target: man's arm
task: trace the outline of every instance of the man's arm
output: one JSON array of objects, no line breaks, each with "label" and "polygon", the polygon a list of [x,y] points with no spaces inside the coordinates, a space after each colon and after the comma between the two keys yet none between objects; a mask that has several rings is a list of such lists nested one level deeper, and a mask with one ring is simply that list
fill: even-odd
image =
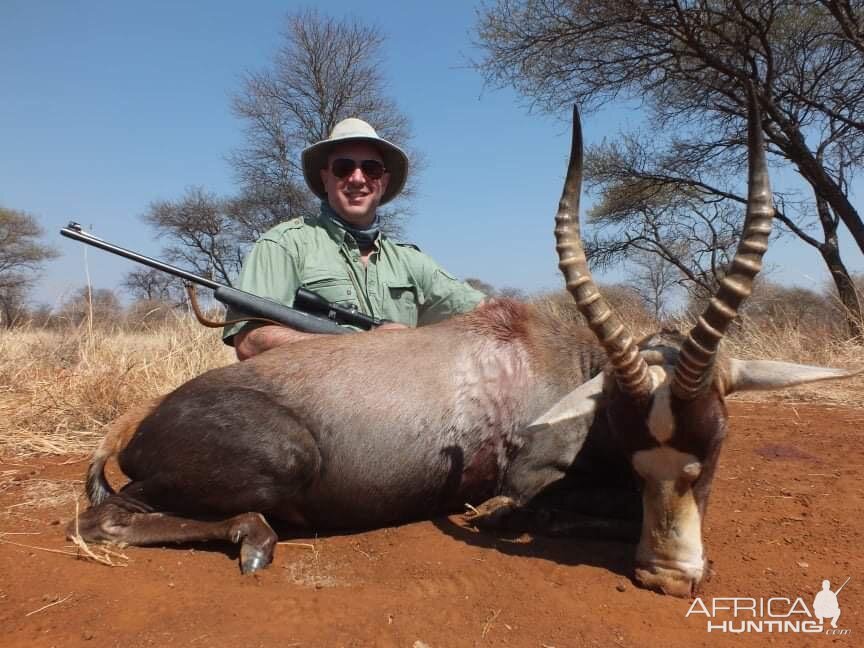
[{"label": "man's arm", "polygon": [[[272,229],[255,244],[244,262],[236,287],[246,291],[291,306],[296,288],[300,285],[299,272],[296,262],[299,253],[296,247],[296,241]],[[313,335],[285,327],[273,325],[258,326],[254,323],[240,323],[227,326],[223,332],[223,340],[234,347],[238,360],[244,360],[281,344],[298,341]],[[240,315],[229,308],[226,319],[235,319]]]},{"label": "man's arm", "polygon": [[485,301],[485,295],[464,282],[459,280],[442,268],[433,260],[425,254],[418,252],[421,256],[424,272],[421,272],[425,301],[420,308],[418,322],[421,326],[443,320],[457,314],[469,312]]},{"label": "man's arm", "polygon": [[[319,334],[303,332],[284,326],[267,325],[256,328],[245,329],[234,335],[233,342],[238,360],[242,361],[278,346],[316,337],[327,334]],[[387,322],[369,331],[382,331],[406,329],[411,327],[395,322]]]},{"label": "man's arm", "polygon": [[275,347],[318,336],[318,334],[302,332],[285,326],[267,325],[255,328],[245,328],[233,336],[233,343],[238,360],[242,361]]}]

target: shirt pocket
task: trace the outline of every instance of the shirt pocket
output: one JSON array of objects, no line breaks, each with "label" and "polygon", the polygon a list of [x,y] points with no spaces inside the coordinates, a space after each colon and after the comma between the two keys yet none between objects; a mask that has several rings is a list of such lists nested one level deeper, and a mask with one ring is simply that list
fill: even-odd
[{"label": "shirt pocket", "polygon": [[353,284],[348,278],[316,275],[311,275],[303,281],[302,286],[308,290],[317,294],[331,303],[347,308],[360,308],[359,299]]},{"label": "shirt pocket", "polygon": [[397,280],[386,283],[385,296],[388,300],[385,317],[412,327],[416,327],[418,319],[418,305],[417,288],[412,283]]}]

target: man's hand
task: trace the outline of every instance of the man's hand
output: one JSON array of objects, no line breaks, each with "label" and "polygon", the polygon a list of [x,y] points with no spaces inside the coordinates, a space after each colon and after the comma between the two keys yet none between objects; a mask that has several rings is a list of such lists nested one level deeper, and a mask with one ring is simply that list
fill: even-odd
[{"label": "man's hand", "polygon": [[319,334],[302,332],[291,328],[273,325],[268,325],[244,330],[236,334],[233,339],[237,360],[245,360],[275,347],[315,337]]},{"label": "man's hand", "polygon": [[[326,334],[318,334],[302,332],[288,327],[272,325],[267,325],[249,330],[244,330],[234,335],[233,341],[237,358],[242,361],[276,347]],[[399,330],[411,328],[403,324],[395,322],[387,322],[369,331],[373,332],[379,330],[387,331],[392,330]]]}]

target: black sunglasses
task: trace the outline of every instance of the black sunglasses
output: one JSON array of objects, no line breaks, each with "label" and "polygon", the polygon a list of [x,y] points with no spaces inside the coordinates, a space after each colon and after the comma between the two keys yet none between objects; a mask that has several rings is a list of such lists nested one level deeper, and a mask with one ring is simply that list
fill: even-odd
[{"label": "black sunglasses", "polygon": [[367,178],[375,180],[380,179],[386,171],[382,162],[375,160],[369,159],[358,162],[352,159],[346,158],[337,158],[332,161],[330,169],[333,175],[339,178],[344,178],[351,175],[359,165],[360,169]]}]

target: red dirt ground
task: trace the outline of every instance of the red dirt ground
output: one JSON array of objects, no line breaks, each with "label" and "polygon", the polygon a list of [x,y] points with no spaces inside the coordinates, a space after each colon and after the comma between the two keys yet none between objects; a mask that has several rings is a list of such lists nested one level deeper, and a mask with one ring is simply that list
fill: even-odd
[{"label": "red dirt ground", "polygon": [[207,549],[127,548],[128,566],[113,568],[46,550],[75,552],[63,538],[62,527],[74,514],[73,488],[80,491],[86,461],[79,457],[8,460],[0,466],[0,644],[5,647],[143,646],[396,646],[409,648],[467,646],[565,647],[572,646],[795,646],[864,645],[864,495],[861,438],[863,410],[796,403],[732,403],[732,426],[715,484],[704,535],[716,573],[699,594],[709,606],[713,597],[801,597],[809,608],[825,577],[836,587],[852,576],[839,598],[842,613],[838,626],[849,634],[707,634],[705,615],[685,616],[692,602],[638,589],[631,579],[634,546],[618,543],[526,536],[512,542],[465,527],[460,516],[348,535],[291,538],[297,544],[279,546],[274,564],[258,576],[241,577],[233,553]]}]

